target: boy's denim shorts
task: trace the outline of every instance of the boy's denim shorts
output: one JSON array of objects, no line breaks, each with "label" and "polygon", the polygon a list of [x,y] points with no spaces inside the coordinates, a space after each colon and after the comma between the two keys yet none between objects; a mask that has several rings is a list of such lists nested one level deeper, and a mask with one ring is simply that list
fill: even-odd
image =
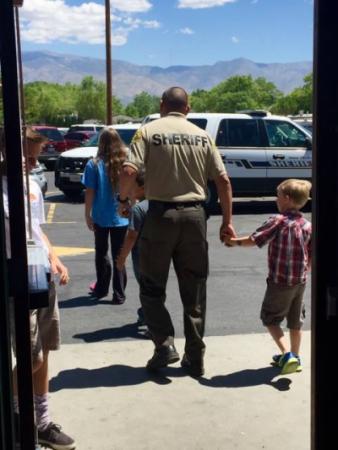
[{"label": "boy's denim shorts", "polygon": [[298,284],[294,286],[290,286],[277,284],[268,279],[267,282],[267,287],[262,305],[260,317],[264,326],[276,325],[280,325],[283,320],[287,319],[287,327],[290,329],[301,329],[305,318],[305,306],[303,301],[303,297],[305,289],[305,283]]}]

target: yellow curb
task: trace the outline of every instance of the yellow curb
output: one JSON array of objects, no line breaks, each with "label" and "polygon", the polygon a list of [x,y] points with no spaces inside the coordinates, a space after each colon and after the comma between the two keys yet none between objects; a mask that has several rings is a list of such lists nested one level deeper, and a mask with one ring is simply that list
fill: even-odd
[{"label": "yellow curb", "polygon": [[53,246],[54,249],[58,257],[73,256],[82,255],[94,252],[94,248],[68,247],[61,247]]}]

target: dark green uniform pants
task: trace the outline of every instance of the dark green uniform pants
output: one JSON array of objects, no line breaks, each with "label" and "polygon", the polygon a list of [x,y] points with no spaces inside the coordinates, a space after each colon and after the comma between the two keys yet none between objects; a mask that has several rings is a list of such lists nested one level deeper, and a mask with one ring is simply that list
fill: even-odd
[{"label": "dark green uniform pants", "polygon": [[203,359],[205,345],[202,340],[205,326],[206,300],[206,283],[208,272],[208,250],[206,238],[206,220],[204,208],[200,205],[173,208],[160,202],[150,201],[149,210],[146,217],[139,244],[140,252],[140,295],[146,321],[156,346],[172,344],[174,339],[174,328],[168,311],[165,306],[166,294],[166,287],[171,260],[172,260],[178,279],[180,294],[184,310],[184,330],[186,339],[185,352],[190,361]]}]

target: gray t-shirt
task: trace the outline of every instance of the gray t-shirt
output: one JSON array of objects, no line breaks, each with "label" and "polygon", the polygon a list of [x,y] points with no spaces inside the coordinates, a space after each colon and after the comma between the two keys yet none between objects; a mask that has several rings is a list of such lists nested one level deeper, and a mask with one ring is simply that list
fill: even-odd
[{"label": "gray t-shirt", "polygon": [[147,213],[149,205],[148,200],[144,200],[137,203],[132,207],[129,226],[128,229],[138,232],[138,238],[132,250],[132,258],[134,266],[135,271],[135,264],[138,271],[139,261],[138,243],[140,236],[144,223],[145,217]]}]

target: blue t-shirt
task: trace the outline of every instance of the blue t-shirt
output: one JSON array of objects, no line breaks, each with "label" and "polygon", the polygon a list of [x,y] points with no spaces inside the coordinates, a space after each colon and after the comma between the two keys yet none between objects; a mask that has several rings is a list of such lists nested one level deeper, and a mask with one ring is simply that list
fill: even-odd
[{"label": "blue t-shirt", "polygon": [[107,174],[105,165],[103,161],[99,159],[96,164],[92,158],[87,163],[82,178],[82,182],[87,188],[91,188],[95,190],[95,195],[92,207],[92,211],[91,213],[93,221],[101,227],[113,227],[128,226],[128,219],[119,216],[118,209],[117,192],[113,192],[112,186],[109,178]]}]

